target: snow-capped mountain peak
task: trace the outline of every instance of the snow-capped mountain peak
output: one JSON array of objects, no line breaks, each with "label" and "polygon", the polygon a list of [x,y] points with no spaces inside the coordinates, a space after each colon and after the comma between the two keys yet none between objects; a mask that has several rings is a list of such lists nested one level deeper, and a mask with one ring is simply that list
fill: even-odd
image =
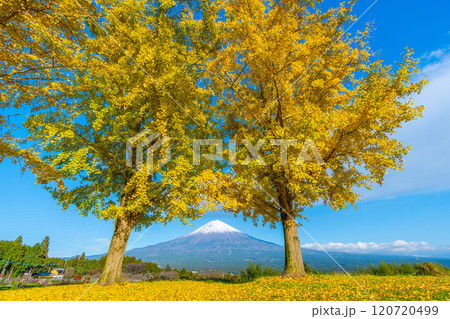
[{"label": "snow-capped mountain peak", "polygon": [[219,220],[215,220],[210,222],[209,222],[201,227],[194,231],[187,235],[207,234],[216,233],[241,233],[240,231]]}]

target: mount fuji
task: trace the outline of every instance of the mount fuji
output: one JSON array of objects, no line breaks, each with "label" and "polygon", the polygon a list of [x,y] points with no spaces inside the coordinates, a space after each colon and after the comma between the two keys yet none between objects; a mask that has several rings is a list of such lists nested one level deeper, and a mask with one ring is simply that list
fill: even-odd
[{"label": "mount fuji", "polygon": [[275,266],[280,269],[284,263],[284,247],[279,245],[258,239],[248,235],[218,220],[215,220],[208,223],[194,231],[186,235],[173,240],[127,251],[127,256],[134,256],[144,261],[150,261],[158,264],[164,266],[168,264],[172,267],[184,267],[197,270],[208,270],[229,271],[238,270],[248,266],[249,261],[260,263],[263,265]]},{"label": "mount fuji", "polygon": [[[236,272],[247,267],[251,260],[255,265],[259,263],[263,266],[275,267],[282,271],[284,267],[284,247],[279,245],[252,237],[218,220],[214,220],[186,235],[169,241],[127,251],[125,255],[139,258],[143,261],[156,263],[163,267],[168,264],[173,268],[203,271]],[[353,270],[357,267],[369,264],[378,264],[382,259],[387,262],[398,261],[417,261],[416,257],[408,256],[397,256],[356,254],[334,251],[329,254],[345,269],[349,271]],[[340,267],[324,252],[319,250],[302,248],[303,260],[314,269],[325,271],[341,271]],[[439,261],[450,266],[450,260]],[[428,261],[423,257],[421,261]],[[89,256],[93,258],[101,256]]]}]

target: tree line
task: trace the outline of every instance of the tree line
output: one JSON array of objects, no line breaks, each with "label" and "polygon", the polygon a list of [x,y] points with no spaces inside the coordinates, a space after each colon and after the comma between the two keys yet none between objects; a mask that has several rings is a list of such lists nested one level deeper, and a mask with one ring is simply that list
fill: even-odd
[{"label": "tree line", "polygon": [[21,235],[15,241],[0,241],[0,269],[2,277],[9,272],[14,276],[20,275],[32,267],[42,269],[48,265],[47,268],[54,264],[49,263],[48,257],[49,245],[49,236],[45,237],[41,242],[31,246],[24,244]]},{"label": "tree line", "polygon": [[[84,252],[80,255],[65,259],[48,256],[50,241],[48,235],[39,243],[37,243],[32,246],[24,244],[21,235],[15,241],[0,241],[0,274],[4,277],[9,274],[13,277],[20,276],[31,270],[35,273],[48,273],[54,268],[64,268],[66,271],[66,277],[71,278],[75,275],[85,275],[89,272],[95,270],[100,270],[100,275],[106,261],[106,256],[103,256],[98,259],[87,258]],[[133,256],[125,256],[123,265],[130,272],[134,272],[137,265],[143,265],[146,270],[153,273],[158,273],[164,270],[159,268],[157,264],[149,262],[143,263],[141,259],[137,259]]]},{"label": "tree line", "polygon": [[[361,198],[360,190],[382,182],[389,169],[400,170],[409,149],[392,136],[404,123],[420,118],[423,107],[414,104],[410,96],[421,91],[426,81],[412,81],[412,76],[418,72],[417,61],[409,48],[403,55],[403,62],[392,67],[379,60],[369,46],[371,23],[362,32],[344,32],[355,19],[351,12],[356,1],[344,2],[336,8],[323,8],[320,0],[297,1],[287,0],[265,3],[258,0],[238,1],[163,1],[99,0],[95,5],[88,0],[6,0],[1,3],[0,108],[6,111],[19,111],[30,116],[14,124],[4,115],[0,115],[0,161],[6,158],[23,162],[63,208],[75,207],[83,217],[92,214],[100,219],[114,221],[114,230],[100,283],[107,286],[121,280],[125,250],[131,231],[145,228],[157,222],[166,223],[177,220],[183,223],[199,218],[206,212],[220,209],[258,224],[282,228],[284,234],[285,262],[283,277],[305,276],[297,227],[307,220],[307,209],[319,203],[337,210],[356,205]],[[158,165],[147,158],[146,163],[138,163],[141,157],[126,158],[127,141],[143,131],[167,136],[174,151],[168,164]],[[201,156],[200,163],[193,163],[192,139],[212,138],[230,141],[229,146],[205,145],[203,151],[216,154],[217,162]],[[169,145],[164,144],[152,154],[160,161],[167,155]],[[27,128],[27,138],[19,138],[16,133],[17,124]],[[314,141],[315,151],[305,147]],[[312,160],[318,153],[322,160]]]}]

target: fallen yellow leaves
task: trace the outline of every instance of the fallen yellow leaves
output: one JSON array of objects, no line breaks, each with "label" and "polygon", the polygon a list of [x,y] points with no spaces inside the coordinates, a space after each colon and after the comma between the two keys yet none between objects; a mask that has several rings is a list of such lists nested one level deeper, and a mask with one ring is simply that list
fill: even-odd
[{"label": "fallen yellow leaves", "polygon": [[[350,277],[341,275],[312,275],[305,278],[284,280],[278,277],[264,278],[252,282],[239,284],[207,281],[162,281],[135,283],[126,283],[105,287],[88,284],[12,290],[0,292],[0,300],[124,300],[203,300],[207,301],[228,300],[365,300],[372,300]],[[353,277],[375,300],[450,300],[450,277],[431,277],[399,276],[383,277],[365,275]]]}]

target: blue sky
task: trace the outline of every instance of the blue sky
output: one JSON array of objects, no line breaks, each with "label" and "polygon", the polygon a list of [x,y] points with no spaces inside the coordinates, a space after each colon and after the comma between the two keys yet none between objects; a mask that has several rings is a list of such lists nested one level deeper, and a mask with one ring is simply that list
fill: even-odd
[{"label": "blue sky", "polygon": [[[407,46],[414,49],[416,57],[421,57],[422,75],[426,75],[430,82],[416,101],[426,106],[423,118],[407,125],[397,136],[413,149],[406,159],[405,170],[399,173],[393,172],[389,174],[383,187],[367,192],[357,211],[350,209],[336,213],[325,207],[315,206],[306,212],[310,219],[303,226],[313,238],[329,249],[356,252],[391,252],[421,255],[445,255],[450,257],[450,241],[448,230],[450,223],[450,126],[448,122],[450,118],[450,28],[448,21],[450,2],[438,0],[424,2],[415,0],[379,0],[363,18],[354,25],[350,32],[363,28],[366,21],[374,21],[376,30],[372,33],[371,44],[374,50],[379,52],[379,57],[387,63],[399,61]],[[89,255],[105,252],[114,227],[111,222],[100,221],[93,217],[83,217],[70,210],[63,213],[51,196],[35,183],[32,174],[20,172],[20,166],[7,160],[0,164],[0,240],[12,240],[21,235],[27,244],[34,244],[48,235],[51,241],[50,256],[70,256],[84,252]],[[281,230],[258,226],[254,227],[250,221],[245,223],[240,219],[228,214],[211,214],[191,223],[195,228],[215,219],[219,219],[255,237],[281,244],[283,240]],[[166,226],[154,224],[139,240],[135,241],[143,233],[133,233],[128,246],[139,247],[172,239],[188,233],[194,229],[190,225],[182,226],[176,222]],[[300,241],[305,247],[318,248],[312,238],[300,229]],[[355,9],[355,15],[361,15],[374,1],[360,0]],[[335,6],[340,1],[324,1]]]}]

